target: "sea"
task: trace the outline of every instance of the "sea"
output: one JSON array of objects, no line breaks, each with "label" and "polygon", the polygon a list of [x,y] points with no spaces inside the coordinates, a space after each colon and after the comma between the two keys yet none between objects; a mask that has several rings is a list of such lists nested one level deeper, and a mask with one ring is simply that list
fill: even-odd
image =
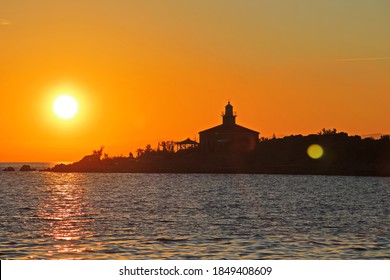
[{"label": "sea", "polygon": [[[0,259],[181,259],[230,260],[253,259],[390,259],[390,178],[374,177],[236,174],[142,174],[120,173],[68,173],[0,171]],[[28,163],[33,167],[41,169],[54,165],[50,163]],[[0,168],[12,166],[18,170],[23,163],[1,163]]]}]

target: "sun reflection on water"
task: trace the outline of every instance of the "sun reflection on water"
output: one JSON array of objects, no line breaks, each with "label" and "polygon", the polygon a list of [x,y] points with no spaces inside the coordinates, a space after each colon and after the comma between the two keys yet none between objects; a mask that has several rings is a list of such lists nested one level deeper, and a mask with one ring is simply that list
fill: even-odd
[{"label": "sun reflection on water", "polygon": [[93,236],[92,227],[92,220],[90,216],[94,213],[92,206],[88,202],[87,191],[84,186],[78,182],[83,179],[81,174],[59,174],[54,177],[51,173],[50,180],[46,185],[45,194],[46,194],[42,200],[38,209],[38,216],[45,221],[45,226],[41,230],[43,236],[52,237],[52,248],[46,252],[48,257],[62,259],[76,259],[80,258],[79,253],[88,250],[87,242],[87,238]]}]

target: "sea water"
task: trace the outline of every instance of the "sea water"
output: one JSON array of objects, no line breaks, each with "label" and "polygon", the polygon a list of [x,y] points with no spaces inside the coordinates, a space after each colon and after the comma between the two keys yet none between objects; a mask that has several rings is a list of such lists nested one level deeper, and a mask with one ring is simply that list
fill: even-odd
[{"label": "sea water", "polygon": [[223,174],[121,174],[26,172],[0,172],[0,259],[7,259],[390,259],[390,178],[366,177]]}]

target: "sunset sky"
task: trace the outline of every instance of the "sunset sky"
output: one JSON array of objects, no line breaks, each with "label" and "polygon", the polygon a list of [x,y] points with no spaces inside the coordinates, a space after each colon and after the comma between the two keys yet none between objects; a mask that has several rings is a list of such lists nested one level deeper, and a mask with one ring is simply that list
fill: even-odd
[{"label": "sunset sky", "polygon": [[[264,137],[317,133],[323,128],[335,128],[353,135],[390,134],[390,0],[222,0],[193,1],[72,0],[64,1],[42,0],[1,0],[0,5],[0,161],[75,161],[103,144],[110,155],[126,155],[149,143],[155,148],[157,141],[193,139],[200,131],[221,123],[220,115],[229,99],[238,115],[237,123],[259,132]],[[79,111],[75,117],[67,120],[58,119],[51,108],[56,97],[65,93],[72,96],[78,101]]]}]

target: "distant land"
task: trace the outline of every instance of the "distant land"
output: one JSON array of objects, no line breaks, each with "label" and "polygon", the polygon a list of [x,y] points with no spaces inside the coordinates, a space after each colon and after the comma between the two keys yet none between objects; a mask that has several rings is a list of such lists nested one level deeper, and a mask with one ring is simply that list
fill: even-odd
[{"label": "distant land", "polygon": [[[280,138],[260,138],[258,143],[249,149],[241,149],[235,145],[226,145],[212,151],[203,149],[195,145],[179,149],[180,142],[167,141],[159,143],[158,148],[153,150],[149,144],[145,149],[137,149],[137,155],[111,157],[103,153],[103,148],[96,150],[90,155],[84,156],[80,161],[70,164],[60,164],[45,170],[52,172],[117,172],[140,173],[245,173],[268,174],[293,174],[371,176],[390,176],[390,136],[384,135],[377,139],[358,136],[350,136],[344,132],[338,132],[334,129],[324,129],[318,133],[306,136],[298,135],[293,135]],[[307,149],[314,144],[322,148],[323,154],[317,158],[310,157]]]}]

